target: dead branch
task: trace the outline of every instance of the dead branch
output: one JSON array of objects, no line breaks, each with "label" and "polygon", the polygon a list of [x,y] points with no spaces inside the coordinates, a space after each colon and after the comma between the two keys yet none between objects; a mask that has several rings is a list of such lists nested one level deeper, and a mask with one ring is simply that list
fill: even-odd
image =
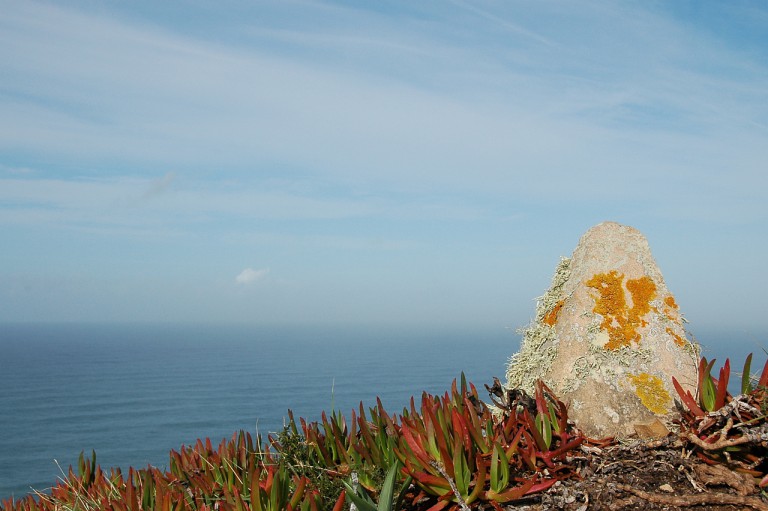
[{"label": "dead branch", "polygon": [[726,485],[734,489],[741,495],[745,496],[754,493],[755,484],[752,478],[748,476],[745,477],[721,465],[707,465],[703,464],[694,467],[695,472],[701,481],[706,485]]},{"label": "dead branch", "polygon": [[616,487],[625,492],[629,493],[649,502],[657,504],[681,507],[687,507],[703,505],[733,505],[747,507],[760,511],[768,511],[768,505],[759,498],[739,495],[708,493],[695,495],[673,496],[651,493],[640,490],[624,484],[617,484]]},{"label": "dead branch", "polygon": [[685,438],[704,450],[719,450],[752,442],[752,439],[745,435],[740,437],[728,439],[722,437],[713,443],[708,443],[701,439],[693,433],[688,432],[685,436]]}]

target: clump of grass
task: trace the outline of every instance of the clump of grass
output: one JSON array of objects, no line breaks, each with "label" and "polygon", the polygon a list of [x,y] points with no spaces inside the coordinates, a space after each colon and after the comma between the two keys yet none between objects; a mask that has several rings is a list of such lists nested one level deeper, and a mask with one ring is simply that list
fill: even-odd
[{"label": "clump of grass", "polygon": [[334,505],[344,490],[343,479],[338,476],[343,475],[338,469],[318,464],[313,448],[304,436],[298,432],[292,414],[290,415],[290,423],[283,428],[272,441],[280,458],[296,475],[306,478],[318,493],[320,509],[327,511],[332,510]]}]

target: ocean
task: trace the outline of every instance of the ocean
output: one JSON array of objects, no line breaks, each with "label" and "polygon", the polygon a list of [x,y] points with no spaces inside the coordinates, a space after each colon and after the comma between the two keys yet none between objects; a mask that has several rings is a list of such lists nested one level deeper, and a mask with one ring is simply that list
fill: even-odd
[{"label": "ocean", "polygon": [[[242,429],[264,436],[281,430],[290,408],[296,416],[318,421],[322,411],[338,410],[347,415],[361,403],[374,407],[377,395],[390,413],[402,411],[412,396],[418,399],[423,391],[442,394],[463,371],[484,397],[483,385],[496,376],[503,380],[507,360],[519,347],[520,335],[503,327],[482,329],[343,327],[297,327],[105,324],[0,324],[0,500],[50,488],[70,465],[75,465],[80,452],[95,451],[101,467],[167,467],[169,451],[207,437],[216,443]],[[751,336],[725,339],[716,334],[700,336],[697,340],[710,347],[705,354],[711,358],[727,348],[737,371],[747,352],[756,351],[753,369],[761,368],[765,357],[760,342],[768,339]]]},{"label": "ocean", "polygon": [[58,324],[54,325],[0,324],[0,499],[23,496],[33,489],[44,491],[52,486],[70,465],[76,466],[79,453],[95,450],[98,463],[103,467],[167,467],[169,451],[207,437],[216,443],[242,429],[265,436],[281,430],[289,408],[298,416],[317,421],[322,411],[338,410],[347,415],[362,402],[366,407],[375,406],[378,395],[389,412],[400,412],[413,396],[419,398],[422,392],[443,393],[462,372],[481,389],[497,375],[502,381],[507,358],[519,347],[519,336],[505,328],[483,330],[417,329],[384,329],[373,327],[294,327]]}]

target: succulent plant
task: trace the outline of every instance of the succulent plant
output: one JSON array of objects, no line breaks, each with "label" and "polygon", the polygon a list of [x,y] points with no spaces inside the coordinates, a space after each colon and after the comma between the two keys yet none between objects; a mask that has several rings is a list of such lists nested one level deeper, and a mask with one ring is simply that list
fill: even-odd
[{"label": "succulent plant", "polygon": [[745,362],[740,389],[742,393],[733,397],[728,391],[731,367],[728,358],[715,379],[711,374],[715,361],[699,360],[699,377],[695,397],[673,378],[673,383],[681,400],[680,437],[698,457],[710,464],[723,464],[735,470],[761,478],[761,487],[768,486],[768,391],[768,360],[764,366],[761,375],[753,381],[750,371],[752,358],[750,353]]},{"label": "succulent plant", "polygon": [[[428,507],[434,510],[473,506],[486,503],[494,507],[546,489],[558,480],[576,475],[564,457],[585,439],[567,420],[567,409],[542,382],[537,383],[533,398],[520,391],[516,395],[526,406],[510,406],[496,415],[478,396],[476,388],[461,376],[442,397],[423,393],[418,408],[414,399],[400,416],[387,413],[380,401],[366,412],[362,404],[348,419],[338,412],[322,414],[319,422],[296,421],[289,410],[289,421],[284,430],[264,443],[243,430],[214,448],[209,438],[170,453],[168,471],[153,468],[103,471],[92,456],[80,455],[76,474],[70,466],[68,475],[47,494],[1,502],[0,511],[275,511],[279,510],[340,511],[348,498],[362,511],[398,509],[399,502]],[[347,479],[356,474],[359,485],[352,488]],[[376,505],[370,495],[379,493]],[[513,402],[509,394],[502,399]]]}]

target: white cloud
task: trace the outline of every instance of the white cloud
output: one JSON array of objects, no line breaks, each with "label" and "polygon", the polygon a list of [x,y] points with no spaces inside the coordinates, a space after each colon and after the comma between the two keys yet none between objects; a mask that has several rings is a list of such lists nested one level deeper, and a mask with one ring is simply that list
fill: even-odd
[{"label": "white cloud", "polygon": [[269,268],[265,268],[257,270],[250,268],[245,268],[235,279],[236,284],[249,284],[256,281],[261,279],[269,273]]},{"label": "white cloud", "polygon": [[[64,162],[113,161],[141,166],[182,169],[186,178],[200,168],[216,168],[224,177],[238,179],[246,172],[272,171],[275,162],[325,181],[359,182],[401,190],[494,193],[526,198],[590,196],[642,198],[655,190],[624,186],[616,175],[664,179],[685,169],[721,168],[720,161],[701,151],[715,146],[727,161],[742,153],[754,156],[733,180],[760,179],[765,112],[764,67],[653,11],[592,2],[581,23],[565,22],[575,13],[544,5],[527,17],[510,7],[480,9],[458,2],[463,9],[432,12],[444,22],[393,24],[363,9],[333,10],[333,19],[346,20],[338,30],[256,28],[241,43],[225,45],[151,25],[39,4],[11,4],[12,28],[0,34],[0,60],[10,68],[4,87],[13,92],[0,100],[0,149],[15,148]],[[317,207],[277,200],[274,207],[265,200],[252,207],[315,212]],[[150,185],[147,196],[168,189],[173,173]],[[656,170],[676,158],[684,163],[662,171]],[[689,186],[674,195],[692,195]],[[301,2],[325,10],[324,3]],[[459,29],[469,20],[472,30]]]},{"label": "white cloud", "polygon": [[173,172],[168,172],[160,179],[152,181],[144,194],[144,198],[151,198],[162,194],[166,192],[176,178],[176,174]]},{"label": "white cloud", "polygon": [[19,176],[30,175],[35,172],[33,169],[25,167],[18,167],[8,166],[0,164],[0,172],[6,173],[6,174]]}]

